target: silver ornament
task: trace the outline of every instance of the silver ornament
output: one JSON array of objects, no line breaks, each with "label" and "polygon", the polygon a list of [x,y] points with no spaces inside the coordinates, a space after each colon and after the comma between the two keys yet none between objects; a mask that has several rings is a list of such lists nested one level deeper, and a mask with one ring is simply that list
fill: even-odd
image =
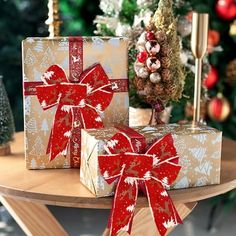
[{"label": "silver ornament", "polygon": [[178,31],[182,37],[185,37],[191,34],[192,25],[190,21],[183,17],[181,17],[178,22],[177,29]]},{"label": "silver ornament", "polygon": [[151,73],[150,76],[150,81],[155,84],[159,83],[161,80],[161,75],[159,73],[155,72],[153,73]]},{"label": "silver ornament", "polygon": [[160,49],[160,44],[155,40],[152,40],[148,41],[145,45],[146,49],[150,54],[155,55],[158,53],[159,53]]},{"label": "silver ornament", "polygon": [[141,78],[146,79],[149,75],[149,70],[148,72],[147,68],[143,67],[145,68],[142,68],[138,71],[137,76]]},{"label": "silver ornament", "polygon": [[149,76],[149,72],[143,63],[141,63],[137,61],[134,63],[134,69],[137,76],[144,79],[148,77]]},{"label": "silver ornament", "polygon": [[156,71],[161,67],[161,63],[160,60],[156,59],[158,58],[153,57],[149,57],[146,62],[148,68],[151,72],[155,72]]}]

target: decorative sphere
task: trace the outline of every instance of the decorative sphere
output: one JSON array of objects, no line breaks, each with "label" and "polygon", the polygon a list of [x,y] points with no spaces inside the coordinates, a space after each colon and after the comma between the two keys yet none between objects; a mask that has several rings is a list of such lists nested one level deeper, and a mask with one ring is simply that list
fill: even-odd
[{"label": "decorative sphere", "polygon": [[148,57],[148,53],[145,51],[143,51],[139,53],[138,52],[137,59],[140,63],[144,63],[147,59]]},{"label": "decorative sphere", "polygon": [[140,69],[139,70],[137,74],[137,76],[144,79],[148,77],[149,75],[149,70],[148,72],[147,68],[144,67]]},{"label": "decorative sphere", "polygon": [[230,104],[228,100],[222,95],[218,95],[217,97],[212,98],[208,105],[208,114],[210,118],[216,121],[222,122],[226,120],[229,117],[231,110]]},{"label": "decorative sphere", "polygon": [[148,68],[151,72],[155,72],[156,71],[161,67],[161,63],[158,59],[154,57],[151,57],[147,59],[146,63]]},{"label": "decorative sphere", "polygon": [[147,50],[149,54],[153,55],[157,55],[155,54],[159,53],[160,49],[160,44],[155,40],[150,40],[152,41],[148,41],[145,45],[146,49]]},{"label": "decorative sphere", "polygon": [[150,76],[150,81],[155,84],[159,83],[161,81],[161,77],[159,73],[155,72],[153,73],[151,73]]},{"label": "decorative sphere", "polygon": [[154,32],[150,31],[148,33],[147,31],[146,38],[146,39],[150,41],[151,40],[155,40],[155,36]]}]

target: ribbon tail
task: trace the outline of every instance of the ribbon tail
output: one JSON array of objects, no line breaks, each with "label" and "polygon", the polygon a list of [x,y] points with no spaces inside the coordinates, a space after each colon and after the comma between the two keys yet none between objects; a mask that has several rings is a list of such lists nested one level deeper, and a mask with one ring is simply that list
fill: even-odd
[{"label": "ribbon tail", "polygon": [[58,105],[54,120],[54,124],[52,130],[49,142],[51,144],[50,147],[50,160],[51,160],[55,159],[58,155],[62,155],[66,156],[70,138],[71,138],[72,133],[73,115],[71,110],[68,106]]},{"label": "ribbon tail", "polygon": [[111,217],[109,220],[110,232],[110,236],[115,236],[118,232],[123,231],[127,231],[130,235],[132,223],[133,220],[135,207],[138,194],[138,184],[136,180],[132,178],[128,177],[126,177],[122,175],[119,180],[116,190],[115,195],[113,202]]},{"label": "ribbon tail", "polygon": [[153,179],[152,179],[145,181],[146,190],[148,199],[152,214],[158,230],[161,236],[165,235],[168,229],[182,223],[182,221],[171,199],[162,184],[157,181]]}]

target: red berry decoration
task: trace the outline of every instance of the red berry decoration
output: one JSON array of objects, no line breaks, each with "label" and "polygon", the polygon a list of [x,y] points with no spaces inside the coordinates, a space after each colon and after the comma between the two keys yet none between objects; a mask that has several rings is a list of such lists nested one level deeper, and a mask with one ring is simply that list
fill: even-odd
[{"label": "red berry decoration", "polygon": [[145,63],[148,57],[148,53],[145,51],[141,51],[143,52],[139,52],[137,56],[138,61],[141,63]]},{"label": "red berry decoration", "polygon": [[146,38],[148,40],[155,40],[156,39],[155,36],[154,32],[150,31],[148,33],[147,31]]},{"label": "red berry decoration", "polygon": [[234,0],[218,0],[216,4],[216,11],[219,17],[220,17],[225,20],[231,20],[235,18],[236,18],[236,4]]},{"label": "red berry decoration", "polygon": [[219,79],[219,77],[217,69],[213,66],[211,66],[210,70],[206,77],[204,81],[204,86],[208,89],[212,89],[217,83]]},{"label": "red berry decoration", "polygon": [[218,94],[217,97],[212,98],[208,105],[208,114],[210,118],[216,121],[222,122],[226,120],[230,114],[231,110],[229,102],[222,94]]}]

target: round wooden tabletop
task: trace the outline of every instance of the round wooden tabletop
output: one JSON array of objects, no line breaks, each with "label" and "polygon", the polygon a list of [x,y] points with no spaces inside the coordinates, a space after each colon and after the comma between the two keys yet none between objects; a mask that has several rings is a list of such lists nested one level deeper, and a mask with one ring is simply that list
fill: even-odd
[{"label": "round wooden tabletop", "polygon": [[[93,194],[84,186],[80,182],[79,169],[41,170],[28,170],[25,168],[23,144],[23,133],[16,133],[15,140],[12,144],[12,155],[3,157],[0,157],[0,195],[16,197],[26,200],[40,202],[44,204],[75,207],[96,208],[106,209],[111,207],[112,199],[111,197],[103,198],[95,198]],[[177,190],[172,190],[168,192],[175,203],[185,203],[198,201],[224,193],[236,188],[236,142],[231,140],[225,139],[223,142],[222,165],[221,176],[221,184],[203,187]],[[137,207],[147,207],[148,203],[146,197],[140,195],[137,203]]]}]

